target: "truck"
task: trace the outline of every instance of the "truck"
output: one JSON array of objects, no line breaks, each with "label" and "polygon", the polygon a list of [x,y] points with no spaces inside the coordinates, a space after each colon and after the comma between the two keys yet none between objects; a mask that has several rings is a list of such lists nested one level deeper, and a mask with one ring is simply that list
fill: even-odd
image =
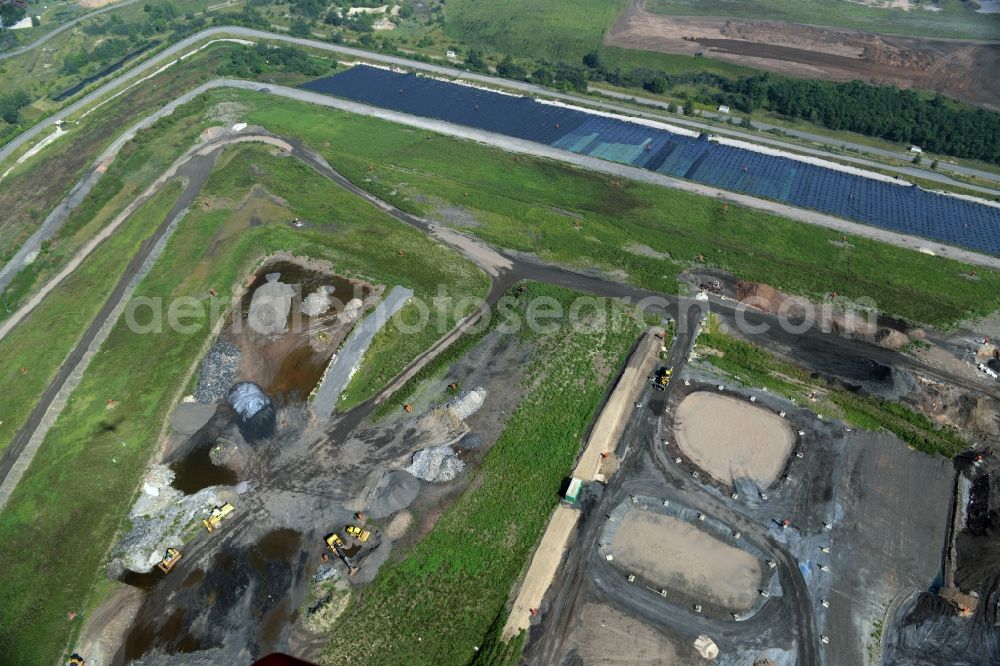
[{"label": "truck", "polygon": [[661,366],[657,371],[653,379],[653,385],[655,390],[663,391],[669,385],[672,375],[672,369],[668,368],[665,366]]},{"label": "truck", "polygon": [[214,508],[208,517],[202,521],[206,528],[210,533],[219,528],[223,520],[227,518],[235,509],[231,503],[226,503],[219,507]]}]

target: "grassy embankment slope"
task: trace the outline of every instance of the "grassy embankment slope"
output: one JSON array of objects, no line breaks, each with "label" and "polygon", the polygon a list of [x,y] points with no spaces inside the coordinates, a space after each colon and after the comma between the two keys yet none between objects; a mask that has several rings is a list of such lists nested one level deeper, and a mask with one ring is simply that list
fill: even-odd
[{"label": "grassy embankment slope", "polygon": [[628,4],[627,0],[557,0],[541,3],[525,0],[498,3],[490,0],[450,0],[445,6],[445,36],[461,41],[468,48],[478,48],[500,54],[579,65],[584,54],[596,49],[600,51],[609,65],[626,69],[645,67],[676,74],[692,72],[709,71],[724,75],[753,74],[754,70],[716,61],[678,55],[643,52],[602,46],[603,35]]},{"label": "grassy embankment slope", "polygon": [[[93,113],[67,118],[67,133],[37,155],[18,166],[0,182],[0,209],[7,212],[0,220],[0,262],[6,262],[93,163],[100,153],[127,128],[182,94],[215,76],[246,52],[246,47],[230,43],[217,43],[159,74],[149,82],[137,86],[103,104]],[[120,152],[99,184],[80,208],[89,210],[89,215],[120,210],[169,165],[185,149],[192,146],[204,124],[194,129],[172,119],[178,112],[160,121],[152,131],[143,132]],[[5,317],[25,295],[56,270],[79,245],[78,240],[92,235],[94,229],[81,229],[88,217],[77,212],[73,217],[85,221],[71,222],[43,251],[35,262],[20,274],[0,297],[0,318]],[[260,75],[262,79],[293,85],[310,77],[268,69]],[[214,125],[226,125],[226,112],[220,112]],[[15,162],[13,157],[0,167],[1,174]],[[161,131],[173,123],[173,132]],[[90,220],[102,224],[105,220]]]},{"label": "grassy embankment slope", "polygon": [[[728,212],[714,199],[592,173],[550,161],[514,155],[488,147],[287,100],[236,91],[218,91],[214,96],[247,105],[247,119],[279,133],[301,137],[358,185],[412,213],[446,222],[447,208],[458,206],[470,221],[463,230],[501,247],[536,254],[546,260],[583,268],[597,267],[654,291],[677,292],[679,271],[698,266],[693,259],[703,254],[705,265],[725,269],[749,280],[767,282],[785,291],[820,299],[835,290],[845,298],[872,297],[883,311],[925,324],[947,325],[972,314],[986,314],[1000,307],[1000,273],[977,269],[978,280],[965,279],[972,269],[960,263],[853,236],[842,242],[842,234],[730,204]],[[653,256],[638,244],[662,254]]]},{"label": "grassy embankment slope", "polygon": [[[208,321],[190,336],[167,330],[159,334],[136,334],[120,321],[94,360],[0,517],[0,654],[12,656],[14,664],[54,663],[75,626],[66,620],[68,610],[81,610],[101,576],[108,546],[122,525],[137,483],[156,446],[157,435],[186,374],[207,341]],[[297,161],[270,157],[261,147],[230,150],[206,187],[202,202],[183,220],[158,263],[137,289],[136,296],[170,299],[183,296],[205,297],[212,286],[226,300],[260,258],[278,250],[329,260],[343,274],[385,284],[404,284],[428,300],[442,283],[459,297],[485,295],[487,278],[468,262],[353,196],[338,189]],[[241,201],[256,182],[288,203],[284,206],[264,206],[254,212],[239,208]],[[389,345],[384,351],[386,362],[398,368],[408,361],[409,347]],[[295,215],[315,222],[312,230],[293,230],[286,221]],[[430,326],[425,334],[412,335],[421,348],[430,345],[437,333]],[[251,212],[265,223],[250,227]],[[112,411],[105,406],[108,397],[119,401]]]},{"label": "grassy embankment slope", "polygon": [[[712,317],[708,326],[698,338],[696,350],[703,353],[705,361],[734,378],[745,386],[762,387],[808,405],[815,412],[830,418],[839,418],[860,428],[873,431],[889,430],[910,446],[926,453],[952,457],[969,447],[968,443],[955,430],[938,425],[924,415],[896,402],[890,402],[852,392],[840,386],[829,385],[821,379],[814,378],[809,371],[789,362],[781,360],[759,347],[720,330],[717,318]],[[817,402],[811,402],[811,396],[816,396]]]},{"label": "grassy embankment slope", "polygon": [[651,12],[682,16],[711,16],[791,22],[912,36],[963,39],[996,39],[1000,31],[1000,15],[993,13],[977,13],[977,3],[960,0],[930,0],[915,3],[908,9],[888,7],[894,3],[884,2],[881,6],[849,0],[798,0],[791,2],[784,0],[647,0],[647,7]]},{"label": "grassy embankment slope", "polygon": [[[535,347],[530,364],[525,370],[526,394],[465,493],[439,519],[432,530],[408,552],[405,559],[384,566],[373,583],[356,596],[336,626],[323,662],[337,663],[344,645],[352,644],[352,659],[362,664],[467,664],[477,655],[472,648],[483,645],[495,622],[502,626],[508,596],[555,505],[559,484],[572,467],[583,437],[600,404],[613,372],[623,363],[641,329],[627,310],[608,304],[608,326],[597,331],[574,329],[566,319],[555,320],[559,330],[541,336],[523,325],[515,335]],[[529,283],[526,293],[510,298],[511,310],[523,315],[525,304],[538,297],[552,297],[566,309],[578,294],[558,287]],[[519,642],[500,650],[498,662],[517,657]]]}]

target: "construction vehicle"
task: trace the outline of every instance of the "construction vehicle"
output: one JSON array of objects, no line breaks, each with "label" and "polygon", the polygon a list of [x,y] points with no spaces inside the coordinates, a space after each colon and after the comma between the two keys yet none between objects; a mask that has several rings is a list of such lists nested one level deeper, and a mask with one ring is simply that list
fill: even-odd
[{"label": "construction vehicle", "polygon": [[355,538],[361,542],[365,542],[369,539],[371,534],[370,531],[362,529],[362,528],[356,525],[346,525],[346,533]]},{"label": "construction vehicle", "polygon": [[656,390],[663,391],[669,385],[672,375],[672,369],[668,368],[665,366],[661,366],[657,371],[653,380],[653,385]]},{"label": "construction vehicle", "polygon": [[226,518],[235,510],[233,505],[229,503],[225,503],[223,506],[214,508],[208,518],[203,519],[203,523],[208,531],[208,532],[212,532],[219,528],[223,520]]},{"label": "construction vehicle", "polygon": [[166,551],[166,556],[157,565],[160,570],[164,573],[169,573],[181,557],[181,553],[178,549],[170,547]]},{"label": "construction vehicle", "polygon": [[86,663],[82,656],[77,653],[73,653],[70,657],[69,662],[68,661],[69,666],[86,666]]},{"label": "construction vehicle", "polygon": [[345,546],[345,545],[337,533],[333,533],[326,538],[326,542],[329,548],[339,555],[338,549],[342,550]]},{"label": "construction vehicle", "polygon": [[353,566],[348,559],[344,549],[345,545],[337,533],[332,533],[326,537],[325,541],[327,545],[347,567],[350,575],[352,576],[356,574],[358,570],[357,567]]}]

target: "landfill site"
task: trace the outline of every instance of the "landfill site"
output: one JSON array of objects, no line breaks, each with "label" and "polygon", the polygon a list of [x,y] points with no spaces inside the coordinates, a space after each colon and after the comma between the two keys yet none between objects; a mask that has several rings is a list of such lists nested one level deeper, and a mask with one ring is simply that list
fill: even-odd
[{"label": "landfill site", "polygon": [[[834,307],[805,329],[779,325],[778,313],[796,321],[810,306],[770,286],[704,267],[681,274],[685,296],[664,295],[490,246],[445,225],[416,218],[359,189],[300,143],[284,141],[289,156],[476,264],[491,280],[485,307],[523,293],[531,282],[644,305],[628,359],[594,363],[606,392],[591,423],[573,436],[580,454],[547,496],[555,507],[496,620],[496,638],[523,648],[522,664],[676,663],[681,664],[991,664],[1000,661],[997,521],[1000,425],[1000,351],[989,336],[1000,324],[989,317],[946,332],[926,331],[883,317],[856,320]],[[69,649],[90,664],[248,664],[277,652],[315,663],[331,660],[330,635],[360,606],[385,565],[400,565],[457,502],[484,483],[480,468],[541,375],[537,361],[543,342],[497,327],[476,338],[428,378],[410,381],[475,323],[477,309],[395,375],[367,401],[343,409],[344,392],[386,323],[414,298],[410,287],[346,277],[321,259],[280,253],[261,258],[225,309],[167,420],[120,537],[107,553],[106,576],[120,583],[87,617]],[[968,444],[955,459],[919,452],[885,429],[862,430],[823,413],[821,395],[795,401],[710,362],[721,354],[702,337],[717,327],[800,369],[820,394],[838,390],[910,407]],[[253,128],[268,141],[285,140]],[[292,229],[309,223],[292,217]]]},{"label": "landfill site", "polygon": [[[708,269],[682,275],[690,297],[667,296],[496,249],[386,206],[390,215],[439,239],[480,267],[493,281],[486,305],[523,293],[527,281],[565,287],[590,295],[639,301],[658,326],[639,328],[625,365],[603,369],[608,390],[589,428],[579,434],[580,452],[561,487],[551,487],[558,504],[509,595],[497,633],[505,640],[523,640],[523,664],[665,663],[690,664],[992,664],[1000,660],[997,521],[1000,421],[1000,352],[985,332],[995,323],[988,319],[949,334],[929,333],[892,321],[854,322],[836,310],[817,326],[792,332],[776,324],[775,314],[803,307],[774,288]],[[395,404],[392,395],[463,332],[461,323],[366,402],[347,410],[338,408],[350,380],[383,325],[414,296],[408,287],[345,278],[325,261],[281,253],[261,259],[218,323],[187,388],[163,427],[162,443],[139,486],[124,532],[108,554],[106,574],[123,585],[89,615],[71,649],[89,664],[247,664],[277,652],[315,663],[329,658],[329,635],[387,564],[402,562],[454,503],[483,479],[478,471],[538,376],[529,373],[540,343],[498,327],[488,331]],[[953,460],[918,452],[887,431],[867,432],[825,416],[811,400],[796,402],[717,368],[701,335],[715,324],[834,386],[911,406],[967,438],[970,447]],[[318,160],[313,167],[345,188],[352,186]],[[739,323],[771,326],[744,335]],[[308,151],[293,146],[297,159],[316,160]],[[915,339],[922,344],[906,355],[898,351]]]},{"label": "landfill site", "polygon": [[[857,430],[760,386],[744,384],[710,364],[699,338],[711,316],[734,335],[738,302],[754,302],[740,317],[771,322],[781,292],[710,272],[687,275],[696,298],[657,300],[646,310],[665,324],[641,333],[624,367],[612,374],[608,392],[561,493],[561,499],[510,597],[504,638],[525,634],[525,664],[669,663],[733,665],[995,663],[1000,656],[997,515],[997,382],[988,373],[996,346],[963,333],[929,342],[922,360],[890,348],[911,332],[821,327],[793,336],[776,326],[751,337],[755,343],[833,382],[931,410],[971,435],[972,446],[953,461],[911,449],[890,433]],[[108,576],[127,584],[90,616],[75,649],[92,663],[191,664],[249,663],[274,651],[319,661],[331,628],[384,564],[401,558],[466,490],[523,397],[534,344],[502,329],[492,330],[386,415],[377,409],[393,388],[344,413],[335,405],[380,325],[412,295],[406,288],[345,279],[325,262],[282,254],[261,262],[199,364],[191,393],[182,399],[165,426],[165,448],[150,467],[129,515],[131,527],[109,555]],[[494,274],[492,301],[525,279],[573,286],[596,295],[641,298],[642,290],[511,256]],[[467,241],[469,253],[497,261],[497,253]]]},{"label": "landfill site", "polygon": [[[525,654],[529,663],[598,664],[638,663],[799,664],[991,664],[1000,659],[1000,572],[995,565],[996,458],[988,440],[954,461],[909,449],[892,434],[857,431],[761,387],[742,385],[705,361],[695,339],[680,334],[661,372],[652,375],[623,416],[622,437],[604,454],[620,463],[612,476],[581,485],[571,498],[580,517],[564,544],[563,563],[526,622],[531,629]],[[688,324],[692,333],[702,326],[701,320]]]}]

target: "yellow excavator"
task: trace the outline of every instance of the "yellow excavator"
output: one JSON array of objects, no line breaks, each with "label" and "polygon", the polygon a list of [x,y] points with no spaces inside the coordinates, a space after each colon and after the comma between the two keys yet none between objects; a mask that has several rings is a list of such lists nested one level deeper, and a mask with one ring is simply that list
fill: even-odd
[{"label": "yellow excavator", "polygon": [[70,666],[86,666],[86,663],[82,656],[74,652],[70,657],[68,664]]},{"label": "yellow excavator", "polygon": [[219,528],[223,520],[229,516],[235,509],[233,505],[229,503],[225,503],[223,506],[214,508],[208,518],[203,519],[203,523],[208,531],[208,532],[212,532]]},{"label": "yellow excavator", "polygon": [[350,563],[345,552],[345,545],[343,541],[337,533],[331,533],[325,540],[327,545],[347,567],[350,575],[352,576],[356,574],[358,569]]}]

